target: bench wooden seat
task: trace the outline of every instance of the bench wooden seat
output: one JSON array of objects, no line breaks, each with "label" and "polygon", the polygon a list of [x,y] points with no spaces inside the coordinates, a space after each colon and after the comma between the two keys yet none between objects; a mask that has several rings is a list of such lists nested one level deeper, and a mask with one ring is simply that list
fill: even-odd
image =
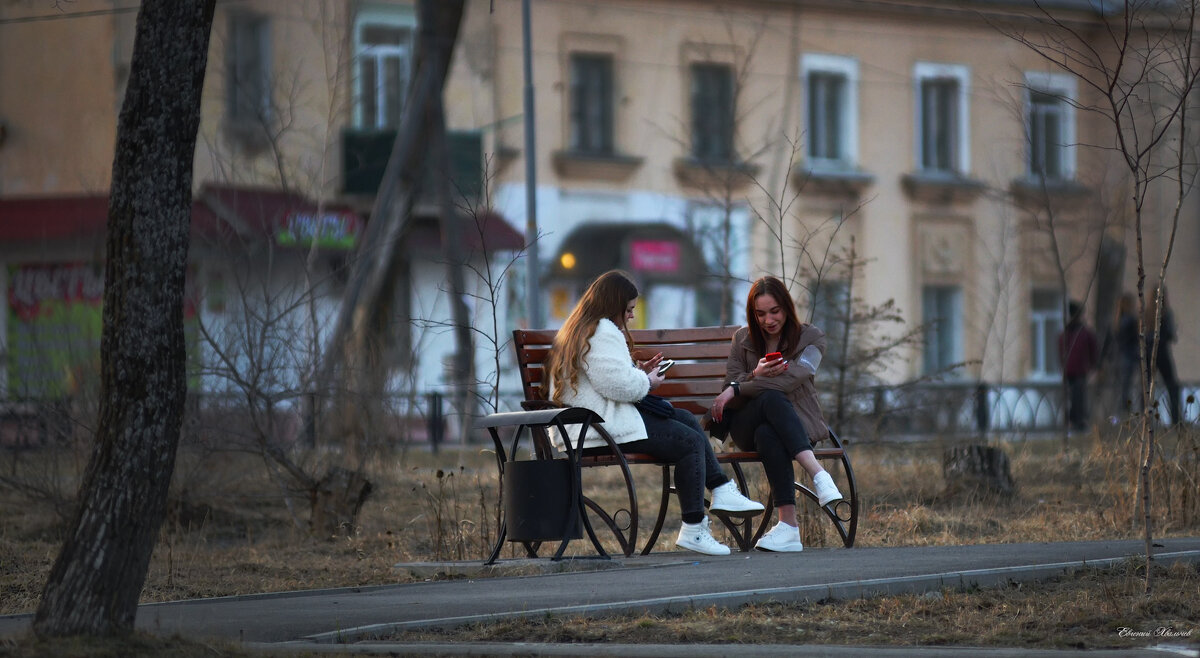
[{"label": "bench wooden seat", "polygon": [[[648,358],[659,352],[676,361],[666,380],[654,393],[669,400],[677,407],[701,416],[707,411],[707,405],[722,389],[727,356],[736,326],[630,331],[639,355]],[[602,424],[595,427],[608,444],[608,454],[584,455],[579,460],[580,468],[617,467],[622,473],[628,503],[610,512],[584,493],[583,502],[611,531],[625,556],[631,556],[638,548],[639,518],[637,493],[630,466],[653,465],[661,469],[661,485],[655,523],[641,546],[641,554],[650,554],[663,528],[673,490],[669,465],[646,454],[621,452],[604,431]],[[814,452],[837,482],[846,499],[821,508],[847,547],[853,546],[858,522],[859,502],[853,473],[848,456],[840,439],[831,430],[829,441],[816,444]],[[523,407],[528,410],[543,409],[554,406],[542,396],[543,362],[553,341],[555,330],[515,330],[513,337],[524,394]],[[741,551],[749,551],[766,530],[773,515],[773,504],[769,495],[762,502],[766,508],[765,514],[749,516],[712,512],[729,529]],[[756,451],[717,452],[718,461],[731,466],[733,477],[743,492],[749,493],[742,464],[761,462]],[[535,431],[533,438],[538,458],[548,458],[555,455],[545,431]],[[798,494],[816,505],[817,497],[810,488],[797,482],[795,486]],[[538,546],[526,544],[527,551],[534,557]]]}]

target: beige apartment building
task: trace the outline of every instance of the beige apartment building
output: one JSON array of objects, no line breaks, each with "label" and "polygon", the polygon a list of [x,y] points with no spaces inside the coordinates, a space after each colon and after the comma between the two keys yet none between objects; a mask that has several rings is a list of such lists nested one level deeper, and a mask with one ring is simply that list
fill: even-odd
[{"label": "beige apartment building", "polygon": [[[850,296],[868,308],[890,305],[903,321],[876,327],[892,335],[919,328],[920,340],[875,371],[885,385],[935,374],[942,381],[989,384],[999,397],[1060,380],[1055,344],[1065,296],[1086,301],[1089,323],[1107,330],[1116,294],[1133,289],[1136,266],[1131,184],[1114,142],[1111,124],[1085,109],[1102,101],[1090,86],[1001,30],[1038,38],[1047,30],[1030,1],[874,0],[641,1],[531,0],[538,264],[528,268],[519,249],[528,225],[521,1],[470,0],[444,97],[467,198],[486,230],[473,246],[478,258],[512,266],[499,296],[479,294],[474,313],[497,318],[501,333],[528,324],[525,276],[535,276],[541,325],[558,325],[591,277],[614,266],[636,275],[644,294],[639,323],[653,327],[742,322],[747,282],[766,273],[785,277],[802,309],[831,330],[840,328],[838,304]],[[231,261],[275,247],[279,268],[255,273],[276,291],[304,278],[306,246],[321,242],[319,314],[332,317],[358,230],[366,223],[388,146],[403,109],[418,25],[414,2],[244,0],[217,4],[196,166],[197,244],[193,254],[198,316],[221,322],[229,313]],[[43,2],[19,0],[0,5],[0,249],[11,299],[14,278],[57,265],[68,270],[97,262],[102,215],[76,216],[71,204],[106,195],[115,129],[133,35],[136,1],[82,2],[51,9]],[[449,317],[433,219],[413,241],[397,324],[396,371],[420,394],[445,385],[450,336],[430,325]],[[1167,276],[1180,330],[1174,356],[1185,383],[1200,378],[1200,310],[1188,302],[1200,293],[1200,230],[1195,193],[1185,197]],[[1158,263],[1166,247],[1175,200],[1170,184],[1154,185],[1142,211],[1146,263]],[[1087,0],[1041,2],[1103,52],[1102,18]],[[30,332],[12,308],[5,324],[7,382],[19,368],[11,337]],[[241,247],[212,243],[206,224],[233,226]],[[508,371],[498,374],[502,393],[520,390]],[[476,369],[487,380],[490,358],[482,345]],[[37,216],[55,231],[30,231],[28,218]],[[310,236],[298,244],[280,242],[288,231]],[[58,43],[76,48],[65,62]]]}]

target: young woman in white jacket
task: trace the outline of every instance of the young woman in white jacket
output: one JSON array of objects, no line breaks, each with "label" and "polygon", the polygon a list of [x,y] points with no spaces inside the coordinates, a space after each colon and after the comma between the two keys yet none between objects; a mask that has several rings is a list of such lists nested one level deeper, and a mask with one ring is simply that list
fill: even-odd
[{"label": "young woman in white jacket", "polygon": [[[762,511],[764,506],[743,496],[735,484],[722,471],[705,433],[691,412],[675,409],[672,418],[641,412],[636,404],[665,379],[657,370],[662,353],[640,363],[635,360],[627,325],[633,317],[639,290],[627,274],[614,270],[601,275],[589,286],[557,334],[546,364],[550,383],[549,398],[559,404],[592,409],[604,419],[603,426],[624,453],[645,453],[674,464],[674,481],[680,503],[682,522],[676,546],[710,555],[727,555],[731,551],[712,536],[704,509],[704,488],[713,490],[711,509],[742,513]],[[583,443],[585,455],[603,451],[605,444],[598,434],[590,430]]]}]

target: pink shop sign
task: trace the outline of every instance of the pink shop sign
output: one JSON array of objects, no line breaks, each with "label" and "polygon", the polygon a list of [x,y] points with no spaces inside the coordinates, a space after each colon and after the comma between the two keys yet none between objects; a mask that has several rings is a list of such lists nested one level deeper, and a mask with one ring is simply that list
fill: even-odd
[{"label": "pink shop sign", "polygon": [[676,273],[680,267],[680,248],[678,242],[662,240],[635,240],[630,243],[630,266],[633,271],[649,272]]}]

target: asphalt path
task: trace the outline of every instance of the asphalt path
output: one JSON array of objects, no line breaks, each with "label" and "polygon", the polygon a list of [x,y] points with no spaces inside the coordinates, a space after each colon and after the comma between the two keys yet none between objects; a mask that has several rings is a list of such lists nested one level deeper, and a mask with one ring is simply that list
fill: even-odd
[{"label": "asphalt path", "polygon": [[[1144,541],[1109,541],[922,547],[810,548],[799,554],[737,553],[719,558],[684,552],[608,560],[582,559],[564,562],[511,560],[489,568],[479,562],[397,566],[420,574],[423,569],[451,574],[455,578],[375,587],[293,592],[192,600],[139,606],[137,627],[157,634],[237,640],[267,646],[324,646],[377,640],[407,629],[530,616],[672,611],[711,606],[736,606],[751,602],[844,599],[872,595],[931,591],[1043,579],[1088,566],[1106,566],[1129,559],[1144,560]],[[1156,540],[1155,559],[1164,564],[1179,560],[1200,561],[1200,537]],[[0,616],[0,637],[28,630],[30,615]],[[1181,655],[1194,655],[1200,640],[1200,618],[1191,639],[1173,643],[1188,646]],[[505,573],[566,569],[561,572],[514,576]]]}]

